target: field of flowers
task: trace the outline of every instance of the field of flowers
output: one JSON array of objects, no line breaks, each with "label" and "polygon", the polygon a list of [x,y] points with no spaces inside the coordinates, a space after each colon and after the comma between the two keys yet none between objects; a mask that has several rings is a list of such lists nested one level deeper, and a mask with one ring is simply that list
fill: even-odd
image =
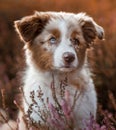
[{"label": "field of flowers", "polygon": [[[20,94],[19,87],[21,86],[20,81],[20,74],[23,70],[25,65],[25,61],[23,53],[23,43],[19,39],[16,33],[14,28],[13,21],[17,20],[26,15],[32,14],[35,10],[42,11],[64,11],[77,13],[80,12],[87,12],[91,16],[104,28],[105,32],[105,40],[96,44],[95,44],[94,48],[90,51],[88,56],[92,69],[94,75],[93,77],[96,87],[98,98],[98,105],[99,107],[97,117],[97,123],[91,118],[89,124],[87,121],[86,123],[88,128],[85,130],[93,130],[93,124],[98,124],[95,126],[106,124],[101,128],[97,129],[97,126],[94,130],[106,130],[106,126],[108,130],[115,130],[116,126],[116,0],[88,0],[90,1],[84,0],[60,0],[62,1],[54,0],[1,0],[0,3],[0,107],[6,109],[10,118],[15,119],[18,111],[17,107],[14,103],[14,100],[20,102]],[[90,123],[92,121],[94,123]]]}]

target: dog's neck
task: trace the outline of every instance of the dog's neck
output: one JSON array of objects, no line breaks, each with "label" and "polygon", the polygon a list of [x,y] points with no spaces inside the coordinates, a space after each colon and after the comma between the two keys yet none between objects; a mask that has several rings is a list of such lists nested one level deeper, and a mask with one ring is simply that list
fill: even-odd
[{"label": "dog's neck", "polygon": [[[64,81],[67,77],[68,83],[69,84],[73,86],[75,86],[79,88],[81,87],[82,89],[82,86],[85,86],[85,84],[89,84],[87,83],[91,81],[87,81],[88,77],[90,78],[88,79],[92,79],[90,77],[90,72],[87,68],[83,67],[82,69],[74,71],[74,72],[65,73],[54,70],[55,71],[43,71],[32,64],[30,64],[32,65],[28,67],[26,73],[26,79],[28,79],[32,81],[32,84],[36,82],[40,82],[39,83],[41,82],[42,84],[46,84],[46,86],[50,86],[51,82],[53,82],[53,78],[56,84],[58,84],[62,81]],[[29,82],[28,80],[27,82]]]}]

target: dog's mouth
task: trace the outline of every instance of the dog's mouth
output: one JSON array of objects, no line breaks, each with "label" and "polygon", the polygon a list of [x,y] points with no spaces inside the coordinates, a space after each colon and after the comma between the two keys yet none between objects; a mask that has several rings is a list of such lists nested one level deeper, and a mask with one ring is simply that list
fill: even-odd
[{"label": "dog's mouth", "polygon": [[66,65],[64,66],[55,68],[58,70],[62,72],[70,72],[76,70],[77,68],[72,66]]}]

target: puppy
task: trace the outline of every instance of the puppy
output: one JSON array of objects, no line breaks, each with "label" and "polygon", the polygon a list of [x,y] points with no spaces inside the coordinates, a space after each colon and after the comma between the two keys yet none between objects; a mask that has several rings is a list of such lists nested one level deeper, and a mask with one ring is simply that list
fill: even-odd
[{"label": "puppy", "polygon": [[[79,97],[75,105],[73,112],[75,124],[75,130],[82,128],[84,128],[83,121],[89,119],[91,113],[95,118],[96,116],[97,102],[95,88],[94,90],[94,85],[89,68],[87,66],[87,49],[94,43],[96,39],[102,40],[104,37],[104,31],[102,27],[97,24],[92,18],[88,16],[84,13],[72,14],[74,13],[56,12],[35,12],[35,14],[30,16],[25,17],[18,21],[15,21],[15,28],[19,35],[21,40],[25,43],[24,45],[26,61],[27,66],[23,78],[23,89],[24,95],[22,105],[24,109],[24,113],[27,114],[29,110],[32,103],[32,99],[31,94],[33,91],[35,95],[33,99],[37,102],[33,106],[33,110],[30,115],[29,120],[32,120],[37,123],[43,119],[37,114],[37,110],[36,105],[38,105],[40,109],[45,109],[42,104],[42,103],[38,97],[38,92],[40,88],[43,93],[43,98],[45,102],[49,98],[49,103],[55,104],[54,101],[51,90],[51,84],[54,80],[56,95],[59,102],[62,100],[59,94],[60,88],[60,83],[66,76],[68,84],[66,88],[70,94],[70,103],[72,106],[75,91],[81,92]],[[26,127],[23,121],[23,116],[21,111],[19,115],[20,122],[19,126],[19,130],[26,130]]]}]

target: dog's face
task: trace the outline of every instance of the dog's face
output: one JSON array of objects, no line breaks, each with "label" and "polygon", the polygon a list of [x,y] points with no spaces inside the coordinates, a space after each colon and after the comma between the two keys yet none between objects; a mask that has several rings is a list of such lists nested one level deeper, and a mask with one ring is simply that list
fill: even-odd
[{"label": "dog's face", "polygon": [[[16,21],[15,24],[16,29],[19,34],[20,38],[25,42],[25,46],[27,47],[27,50],[30,54],[29,58],[40,69],[43,70],[57,70],[65,72],[69,72],[75,70],[82,67],[84,63],[86,53],[86,49],[94,42],[96,38],[103,39],[104,33],[103,28],[96,24],[92,18],[88,16],[83,13],[76,14],[70,13],[65,13],[59,12],[61,13],[51,12],[36,12],[34,15],[26,17],[19,21]],[[27,56],[29,55],[28,53]]]}]

